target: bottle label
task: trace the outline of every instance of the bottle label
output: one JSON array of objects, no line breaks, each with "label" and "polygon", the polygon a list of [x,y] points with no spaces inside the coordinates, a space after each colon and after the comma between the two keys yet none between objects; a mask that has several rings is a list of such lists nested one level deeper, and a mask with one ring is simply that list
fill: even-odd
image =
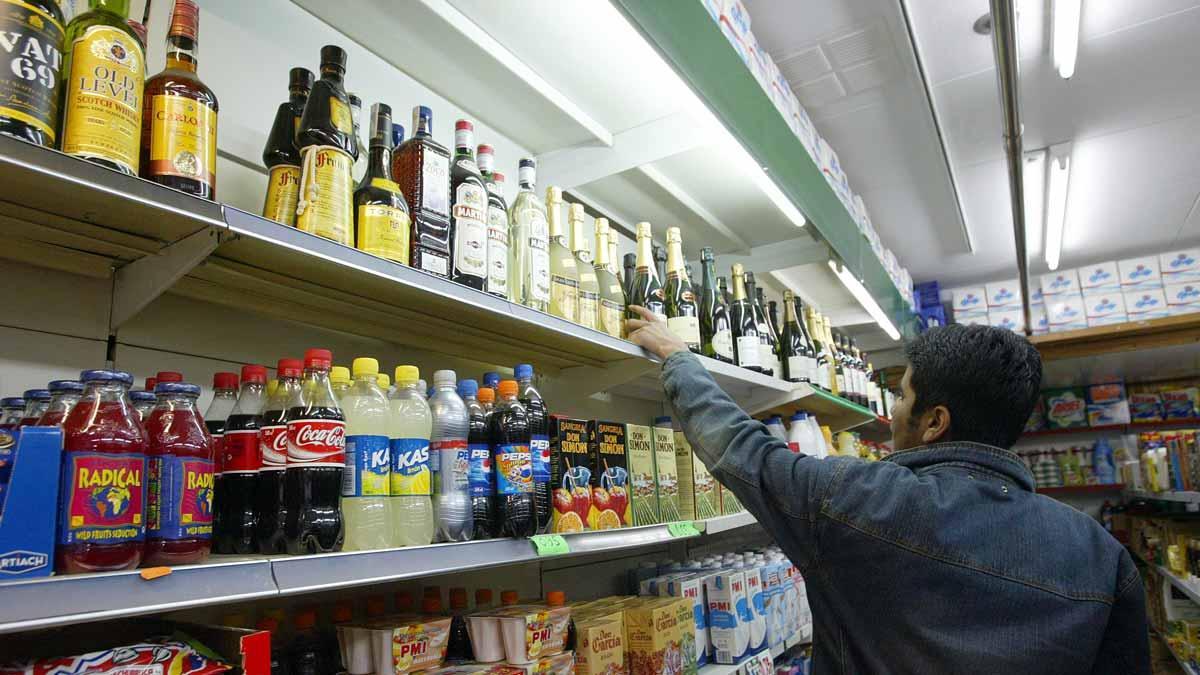
[{"label": "bottle label", "polygon": [[305,153],[316,153],[315,159],[310,160],[306,158],[301,182],[298,209],[303,206],[303,212],[297,214],[296,228],[326,238],[347,246],[352,245],[353,217],[352,158],[343,150],[327,147],[311,147],[305,149]]},{"label": "bottle label", "polygon": [[551,310],[553,314],[574,322],[578,320],[578,281],[573,279],[557,275],[551,275]]},{"label": "bottle label", "polygon": [[332,467],[343,468],[345,464],[345,422],[340,420],[318,419],[288,420],[287,427],[287,462],[289,466],[300,465],[315,467]]},{"label": "bottle label", "polygon": [[81,543],[112,544],[143,540],[146,532],[144,518],[146,461],[144,456],[139,454],[114,455],[81,451],[68,451],[64,454],[60,500],[59,543],[65,545]]},{"label": "bottle label", "polygon": [[145,69],[142,49],[134,37],[118,28],[107,25],[92,25],[71,44],[71,71],[66,82],[65,115],[62,151],[71,156],[101,159],[114,163],[127,173],[137,176],[139,165],[139,146],[141,138],[142,99]]},{"label": "bottle label", "polygon": [[489,497],[495,495],[495,486],[492,474],[492,459],[489,447],[486,443],[473,443],[468,445],[469,461],[469,471],[468,475],[469,495],[473,497]]},{"label": "bottle label", "polygon": [[507,215],[503,209],[494,205],[489,205],[488,210],[487,243],[487,256],[488,274],[486,287],[489,292],[506,295],[508,291],[508,222]]},{"label": "bottle label", "polygon": [[215,433],[210,431],[210,436],[213,450],[214,464],[214,473],[218,475],[223,474],[224,456],[224,431]]},{"label": "bottle label", "polygon": [[741,336],[736,339],[737,357],[738,365],[744,367],[761,367],[760,354],[760,343],[757,336]]},{"label": "bottle label", "polygon": [[455,165],[467,171],[478,173],[479,169],[477,164],[475,161],[468,159],[460,159],[455,162]]},{"label": "bottle label", "polygon": [[213,461],[193,457],[157,456],[149,458],[148,466],[146,517],[148,537],[167,540],[196,539],[209,539],[212,535],[213,483]]},{"label": "bottle label", "polygon": [[448,263],[447,259],[430,253],[426,251],[421,251],[421,262],[420,269],[445,277],[448,275]]},{"label": "bottle label", "polygon": [[450,214],[449,193],[449,158],[438,153],[426,150],[422,153],[421,182],[421,207],[424,211],[431,212],[444,218],[449,218]]},{"label": "bottle label", "polygon": [[282,470],[286,468],[288,456],[287,425],[278,425],[261,428],[259,434],[259,444],[262,463],[261,470],[266,471]]},{"label": "bottle label", "polygon": [[609,335],[615,337],[622,337],[623,319],[623,307],[618,303],[612,300],[606,299],[601,299],[598,314],[599,329]]},{"label": "bottle label", "polygon": [[61,48],[64,38],[64,28],[51,14],[20,0],[0,0],[0,94],[0,115],[32,126],[45,134],[49,145],[53,147],[56,136],[59,112],[58,88],[63,58]]},{"label": "bottle label", "polygon": [[290,165],[276,165],[269,170],[268,184],[262,216],[268,219],[287,226],[295,226],[296,216],[296,208],[299,195],[299,186],[301,174],[301,167]]},{"label": "bottle label", "polygon": [[429,496],[431,492],[430,441],[423,438],[399,438],[390,440],[391,469],[390,488],[390,496]]},{"label": "bottle label", "polygon": [[530,445],[521,444],[502,444],[496,446],[493,454],[495,463],[496,479],[496,493],[501,495],[531,494],[533,490],[533,474]]},{"label": "bottle label", "polygon": [[534,433],[531,437],[530,447],[532,476],[534,483],[549,483],[551,478],[550,455],[550,444],[548,436]]},{"label": "bottle label", "polygon": [[732,331],[728,329],[720,329],[715,332],[711,342],[714,353],[719,356],[734,360]]},{"label": "bottle label", "polygon": [[578,323],[585,328],[598,329],[598,309],[599,299],[597,294],[580,290],[578,294]]},{"label": "bottle label", "polygon": [[446,494],[455,493],[466,493],[469,488],[470,456],[468,445],[465,440],[446,440],[432,443],[431,448],[441,457],[441,478],[439,487],[441,492]]},{"label": "bottle label", "polygon": [[845,385],[845,378],[844,373],[838,373],[835,380],[836,384],[837,393],[841,394],[846,392]]},{"label": "bottle label", "polygon": [[391,467],[389,441],[388,437],[381,435],[348,435],[345,442],[346,454],[345,470],[343,476],[342,495],[346,497],[375,496],[389,496]]},{"label": "bottle label", "polygon": [[357,248],[371,254],[405,264],[409,261],[409,240],[411,228],[410,220],[407,211],[383,204],[363,204],[357,208]]},{"label": "bottle label", "polygon": [[667,321],[669,329],[681,340],[690,347],[693,346],[699,346],[701,341],[700,334],[700,326],[698,317],[694,316],[669,317]]},{"label": "bottle label", "polygon": [[795,380],[801,380],[809,378],[808,366],[806,357],[800,355],[788,356],[787,363],[787,373],[790,379]]},{"label": "bottle label", "polygon": [[215,188],[217,145],[217,112],[203,103],[187,97],[175,95],[155,95],[150,102],[151,119],[148,125],[150,146],[148,171],[152,176],[169,175],[195,179]]},{"label": "bottle label", "polygon": [[335,96],[329,96],[329,107],[330,121],[337,130],[349,136],[353,134],[353,119],[350,107],[347,102]]},{"label": "bottle label", "polygon": [[759,365],[766,369],[771,369],[775,360],[773,352],[770,345],[760,340],[759,345]]},{"label": "bottle label", "polygon": [[[231,431],[227,430],[222,437],[219,470],[223,474],[246,473],[256,473],[261,465],[259,445],[259,430],[241,430]],[[214,435],[214,446],[216,445]]]},{"label": "bottle label", "polygon": [[531,287],[531,300],[541,303],[549,303],[551,296],[551,285],[548,246],[548,224],[544,213],[534,207],[526,210],[529,226],[529,252]]},{"label": "bottle label", "polygon": [[455,231],[454,254],[456,271],[460,274],[466,274],[483,278],[487,275],[487,247],[488,235],[486,218],[487,214],[487,198],[485,190],[476,183],[465,181],[455,190],[455,202],[452,208]]}]

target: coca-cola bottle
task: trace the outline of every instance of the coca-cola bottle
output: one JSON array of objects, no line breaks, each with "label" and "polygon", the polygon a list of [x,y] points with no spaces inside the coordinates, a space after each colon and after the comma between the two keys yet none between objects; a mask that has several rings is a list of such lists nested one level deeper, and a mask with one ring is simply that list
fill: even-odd
[{"label": "coca-cola bottle", "polygon": [[286,506],[285,535],[288,552],[294,554],[330,552],[340,550],[343,542],[343,526],[340,508],[341,485],[345,463],[345,421],[329,380],[332,357],[330,350],[308,349],[304,359],[304,378],[301,389],[289,400],[287,418],[287,441],[288,455],[284,489],[284,502]]},{"label": "coca-cola bottle", "polygon": [[[205,425],[211,437],[214,451],[213,520],[213,536],[218,541],[224,528],[223,515],[225,499],[224,470],[222,464],[224,456],[223,446],[225,421],[236,403],[238,388],[238,377],[236,373],[228,372],[216,372],[213,377],[213,398],[204,415]],[[175,373],[164,371],[158,373],[157,382],[173,383],[183,381],[174,379]],[[149,416],[142,418],[148,421]]]},{"label": "coca-cola bottle", "polygon": [[278,386],[267,402],[266,409],[263,413],[259,436],[259,443],[261,463],[257,475],[255,510],[257,514],[256,536],[259,553],[286,553],[284,530],[287,510],[284,498],[284,481],[287,462],[287,414],[289,401],[302,395],[301,378],[303,363],[297,359],[280,359],[277,365]]},{"label": "coca-cola bottle", "polygon": [[257,519],[255,497],[258,481],[258,471],[261,463],[259,440],[265,397],[266,367],[259,365],[246,365],[241,368],[241,385],[236,404],[226,421],[224,427],[222,471],[223,499],[219,504],[222,527],[216,534],[214,544],[217,553],[246,554],[255,552]]}]

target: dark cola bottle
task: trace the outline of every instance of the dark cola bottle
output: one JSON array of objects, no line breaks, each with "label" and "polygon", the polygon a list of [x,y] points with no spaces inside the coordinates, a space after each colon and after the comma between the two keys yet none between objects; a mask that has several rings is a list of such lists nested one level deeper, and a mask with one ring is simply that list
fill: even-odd
[{"label": "dark cola bottle", "polygon": [[287,413],[289,402],[302,394],[301,378],[303,363],[297,359],[280,359],[277,365],[278,386],[266,405],[266,409],[263,413],[259,435],[259,443],[261,464],[258,469],[255,493],[255,510],[257,514],[256,534],[257,546],[260,553],[286,553],[284,530],[287,512],[284,497],[285,472],[287,464]]},{"label": "dark cola bottle", "polygon": [[528,537],[537,533],[533,493],[533,470],[530,452],[530,425],[525,407],[518,400],[518,383],[514,380],[502,380],[498,387],[500,398],[491,416],[490,424],[492,452],[500,519],[500,536]]},{"label": "dark cola bottle", "polygon": [[218,553],[247,554],[257,551],[256,532],[258,519],[255,501],[261,462],[259,439],[265,402],[266,367],[259,365],[242,366],[240,391],[234,408],[225,422],[222,447],[223,457],[221,464],[223,472],[224,500],[219,504],[223,528],[216,534],[214,544]]},{"label": "dark cola bottle", "polygon": [[333,391],[329,378],[332,356],[328,349],[308,349],[304,359],[304,377],[300,391],[289,402],[287,417],[287,437],[288,455],[284,489],[284,503],[287,510],[284,531],[288,552],[292,554],[321,553],[341,550],[344,534],[340,506],[343,473],[345,465],[345,419]]}]

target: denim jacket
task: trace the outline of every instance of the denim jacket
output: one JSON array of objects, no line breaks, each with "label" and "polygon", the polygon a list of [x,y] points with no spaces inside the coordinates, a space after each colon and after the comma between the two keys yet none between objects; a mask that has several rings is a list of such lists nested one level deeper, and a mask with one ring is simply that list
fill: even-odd
[{"label": "denim jacket", "polygon": [[1150,674],[1148,634],[1142,583],[1128,552],[1092,518],[1033,491],[1032,475],[1014,453],[987,445],[948,442],[897,452],[877,463],[844,457],[821,458],[793,453],[760,423],[750,418],[722,391],[696,357],[684,351],[665,360],[661,378],[676,416],[695,452],[722,484],[731,489],[803,573],[814,621],[815,673],[1008,673],[1062,675],[1077,673]]}]

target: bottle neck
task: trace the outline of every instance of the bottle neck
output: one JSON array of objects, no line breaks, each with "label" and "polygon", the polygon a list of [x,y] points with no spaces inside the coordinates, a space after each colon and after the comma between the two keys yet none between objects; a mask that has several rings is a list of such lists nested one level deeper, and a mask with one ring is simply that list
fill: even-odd
[{"label": "bottle neck", "polygon": [[595,243],[596,247],[595,260],[596,265],[607,269],[610,263],[608,237],[608,233],[603,231],[597,231],[595,234]]},{"label": "bottle neck", "polygon": [[572,231],[572,236],[574,252],[581,258],[589,258],[591,254],[588,248],[587,239],[585,235],[583,220],[582,218],[576,218],[571,221]]},{"label": "bottle neck", "polygon": [[309,94],[309,89],[289,89],[289,102],[294,105],[302,107],[307,101]]},{"label": "bottle neck", "polygon": [[702,260],[702,266],[703,286],[705,290],[712,291],[720,291],[716,280],[715,265],[713,260]]},{"label": "bottle neck", "polygon": [[675,241],[669,241],[667,248],[667,268],[668,276],[676,276],[682,281],[688,281],[688,277],[685,266],[681,250],[681,242]]},{"label": "bottle neck", "polygon": [[166,42],[167,68],[195,73],[197,69],[197,41],[193,38],[181,35],[168,35]]},{"label": "bottle neck", "polygon": [[392,181],[391,164],[392,149],[386,146],[376,145],[372,145],[369,151],[368,178],[379,178]]},{"label": "bottle neck", "polygon": [[330,82],[338,84],[339,86],[343,83],[344,77],[344,73],[341,69],[334,67],[321,67],[321,79]]},{"label": "bottle neck", "polygon": [[129,12],[129,0],[89,0],[89,9],[96,10],[100,10],[115,14],[121,17],[123,20],[128,18]]},{"label": "bottle neck", "polygon": [[744,277],[738,274],[733,274],[733,298],[735,302],[745,301],[746,297],[746,293]]},{"label": "bottle neck", "polygon": [[654,265],[652,250],[652,241],[650,236],[639,234],[638,239],[636,262],[636,266],[638,273],[645,269],[650,275],[655,275],[656,271]]},{"label": "bottle neck", "polygon": [[784,298],[784,324],[793,324],[796,320],[794,306],[791,298]]},{"label": "bottle neck", "polygon": [[432,123],[431,118],[425,117],[418,117],[413,125],[415,129],[413,135],[416,136],[427,137],[432,135]]},{"label": "bottle neck", "polygon": [[563,233],[560,215],[562,201],[551,201],[547,203],[548,211],[547,215],[548,219],[548,234],[551,240],[561,238]]}]

